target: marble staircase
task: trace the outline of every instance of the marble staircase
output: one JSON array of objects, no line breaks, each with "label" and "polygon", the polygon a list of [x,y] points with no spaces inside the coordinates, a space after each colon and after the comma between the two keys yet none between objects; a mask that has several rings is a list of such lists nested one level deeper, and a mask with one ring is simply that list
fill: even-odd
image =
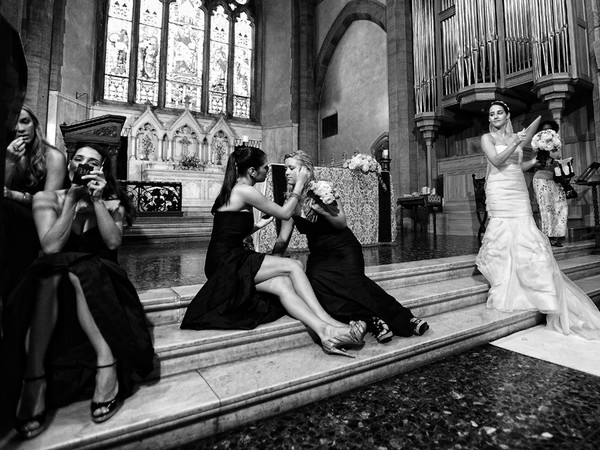
[{"label": "marble staircase", "polygon": [[123,241],[124,245],[134,244],[165,243],[177,241],[194,242],[209,242],[212,229],[212,217],[208,211],[206,214],[191,216],[143,216],[137,217],[132,226],[124,230]]},{"label": "marble staircase", "polygon": [[[156,350],[156,369],[152,376],[139,383],[139,389],[112,419],[102,424],[93,424],[89,418],[89,402],[79,402],[61,409],[51,416],[49,430],[33,440],[21,444],[12,433],[0,440],[0,448],[34,448],[55,449],[78,448],[167,448],[234,428],[242,424],[269,416],[404,372],[540,323],[544,316],[535,312],[504,313],[485,309],[485,298],[489,285],[476,269],[473,255],[369,267],[366,273],[417,315],[426,317],[431,329],[422,337],[394,338],[389,344],[379,344],[368,334],[364,348],[350,351],[355,358],[325,355],[312,336],[301,323],[289,317],[249,330],[230,331],[224,330],[192,331],[179,329],[179,323],[187,305],[201,286],[183,286],[139,292],[150,322]],[[600,299],[600,255],[592,255],[593,242],[586,241],[555,249],[555,255],[562,270],[598,303]]]}]

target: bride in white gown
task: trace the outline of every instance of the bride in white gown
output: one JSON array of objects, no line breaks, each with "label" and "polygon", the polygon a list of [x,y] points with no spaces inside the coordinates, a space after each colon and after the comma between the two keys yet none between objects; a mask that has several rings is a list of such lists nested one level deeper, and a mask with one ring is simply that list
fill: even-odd
[{"label": "bride in white gown", "polygon": [[488,161],[485,192],[488,212],[490,218],[476,262],[480,271],[491,284],[486,307],[504,311],[527,310],[537,310],[546,314],[547,328],[566,334],[574,334],[590,339],[600,339],[600,312],[588,296],[560,271],[548,239],[537,227],[533,218],[528,191],[523,173],[537,164],[537,158],[522,162],[522,145],[527,145],[537,129],[539,117],[525,130],[518,133],[513,132],[510,120],[510,110],[504,102],[494,100],[489,109],[490,132],[482,136],[481,145]]}]

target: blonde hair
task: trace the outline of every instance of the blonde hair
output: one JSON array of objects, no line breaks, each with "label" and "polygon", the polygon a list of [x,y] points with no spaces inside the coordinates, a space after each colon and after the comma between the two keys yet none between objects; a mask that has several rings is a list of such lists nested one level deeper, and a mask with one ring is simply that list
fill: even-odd
[{"label": "blonde hair", "polygon": [[[312,181],[316,181],[315,174],[314,164],[311,157],[305,152],[301,150],[297,150],[295,151],[284,155],[284,161],[289,158],[295,159],[303,166],[307,168],[310,174],[307,182],[304,187],[303,193],[305,193],[308,188],[308,184]],[[293,190],[293,186],[288,185],[287,190],[286,196]]]},{"label": "blonde hair", "polygon": [[47,141],[45,137],[40,123],[38,119],[31,109],[27,105],[23,105],[22,108],[30,117],[34,126],[34,138],[28,146],[29,163],[26,170],[26,186],[30,187],[36,185],[46,174],[46,155],[49,148],[57,149]]}]

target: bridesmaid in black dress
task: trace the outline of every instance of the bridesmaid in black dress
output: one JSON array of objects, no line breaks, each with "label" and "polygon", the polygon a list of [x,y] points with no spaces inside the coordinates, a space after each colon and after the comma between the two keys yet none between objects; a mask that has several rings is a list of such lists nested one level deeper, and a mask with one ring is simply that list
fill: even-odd
[{"label": "bridesmaid in black dress", "polygon": [[[90,415],[93,422],[103,422],[114,415],[126,397],[132,394],[132,372],[144,377],[152,370],[154,352],[143,309],[134,287],[117,262],[117,250],[121,243],[123,222],[131,212],[131,202],[112,176],[108,157],[98,150],[85,146],[78,149],[69,164],[68,171],[73,183],[69,189],[57,191],[44,191],[34,195],[33,212],[43,253],[32,265],[23,279],[8,299],[4,319],[4,336],[0,350],[2,365],[0,389],[1,393],[0,404],[4,414],[14,414],[16,402],[16,431],[22,438],[29,439],[41,433],[47,427],[46,414],[48,408],[64,405],[85,394],[91,396]],[[74,175],[85,163],[91,171],[78,180]]]},{"label": "bridesmaid in black dress", "polygon": [[[340,321],[357,320],[365,321],[379,342],[388,342],[394,334],[401,336],[422,335],[429,327],[425,321],[417,318],[406,308],[363,273],[365,268],[361,244],[346,224],[346,218],[341,200],[337,198],[335,206],[324,207],[323,203],[317,202],[312,205],[312,209],[318,214],[315,222],[302,217],[302,204],[309,200],[304,189],[302,199],[292,218],[283,222],[281,229],[272,253],[283,256],[295,225],[299,232],[307,236],[310,254],[307,261],[306,274],[316,294],[326,311]],[[314,166],[309,155],[301,150],[285,156],[286,176],[289,186],[294,185],[299,172],[307,169],[310,173],[310,180],[314,180]]]},{"label": "bridesmaid in black dress", "polygon": [[[251,329],[261,324],[275,320],[286,312],[301,321],[317,334],[325,352],[350,356],[343,348],[362,345],[366,324],[354,321],[349,326],[334,319],[324,310],[315,296],[300,263],[290,259],[267,255],[244,248],[244,239],[276,218],[288,219],[294,211],[309,173],[305,170],[299,172],[287,203],[281,206],[263,196],[253,185],[265,180],[268,170],[267,155],[259,148],[240,146],[229,156],[222,189],[213,206],[214,222],[211,239],[206,257],[205,270],[208,280],[189,305],[181,325],[182,329]],[[255,225],[253,217],[253,207],[272,217],[260,219]]]},{"label": "bridesmaid in black dress", "polygon": [[57,190],[65,187],[66,171],[66,159],[62,152],[47,142],[40,123],[31,109],[23,105],[14,131],[16,135],[6,148],[4,197],[0,201],[0,218],[3,222],[4,236],[3,243],[6,247],[0,248],[0,255],[2,272],[0,276],[0,296],[4,303],[27,269],[38,255],[40,248],[31,209],[33,194],[43,190]]}]

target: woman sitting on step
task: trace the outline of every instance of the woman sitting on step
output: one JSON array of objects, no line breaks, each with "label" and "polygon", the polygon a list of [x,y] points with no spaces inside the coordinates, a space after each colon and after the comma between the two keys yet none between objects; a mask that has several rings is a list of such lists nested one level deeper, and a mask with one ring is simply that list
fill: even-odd
[{"label": "woman sitting on step", "polygon": [[[335,204],[327,205],[306,194],[310,187],[306,185],[291,218],[283,222],[272,253],[278,255],[283,255],[287,247],[295,224],[299,232],[306,235],[310,252],[307,263],[306,274],[315,292],[327,312],[337,319],[342,321],[363,320],[368,324],[368,329],[380,343],[388,342],[395,335],[407,337],[413,335],[422,335],[429,327],[425,321],[416,317],[373,281],[364,274],[365,267],[361,244],[347,225],[345,213],[341,199],[336,197]],[[285,156],[286,176],[288,183],[288,196],[294,192],[290,189],[295,186],[300,173],[308,170],[310,182],[315,180],[313,163],[309,155],[300,150]]]},{"label": "woman sitting on step", "polygon": [[110,160],[103,151],[87,146],[78,148],[68,165],[68,174],[72,182],[71,188],[58,191],[44,191],[34,195],[33,212],[43,253],[32,265],[7,302],[4,320],[5,331],[0,352],[3,369],[0,373],[2,394],[0,405],[11,408],[3,414],[14,414],[16,404],[16,432],[27,440],[39,434],[47,427],[47,409],[72,402],[84,393],[92,397],[90,416],[94,422],[103,422],[114,415],[126,397],[132,394],[132,372],[144,377],[152,370],[154,350],[142,306],[134,287],[123,270],[117,263],[117,250],[121,243],[124,220],[132,213],[131,201],[118,185],[111,172]]},{"label": "woman sitting on step", "polygon": [[[286,204],[281,206],[269,200],[254,188],[254,184],[265,181],[268,170],[267,155],[259,148],[240,146],[229,156],[222,188],[213,206],[214,222],[210,243],[206,255],[205,271],[208,280],[189,305],[181,325],[182,329],[252,329],[261,324],[276,320],[287,311],[293,317],[301,321],[317,334],[326,353],[350,356],[344,349],[362,345],[367,326],[362,322],[351,322],[349,326],[334,319],[326,313],[317,299],[299,261],[258,253],[244,247],[244,239],[276,218],[287,219],[292,215],[309,174],[305,170],[298,174],[296,184]],[[272,217],[261,219],[254,224],[254,208]]]}]

